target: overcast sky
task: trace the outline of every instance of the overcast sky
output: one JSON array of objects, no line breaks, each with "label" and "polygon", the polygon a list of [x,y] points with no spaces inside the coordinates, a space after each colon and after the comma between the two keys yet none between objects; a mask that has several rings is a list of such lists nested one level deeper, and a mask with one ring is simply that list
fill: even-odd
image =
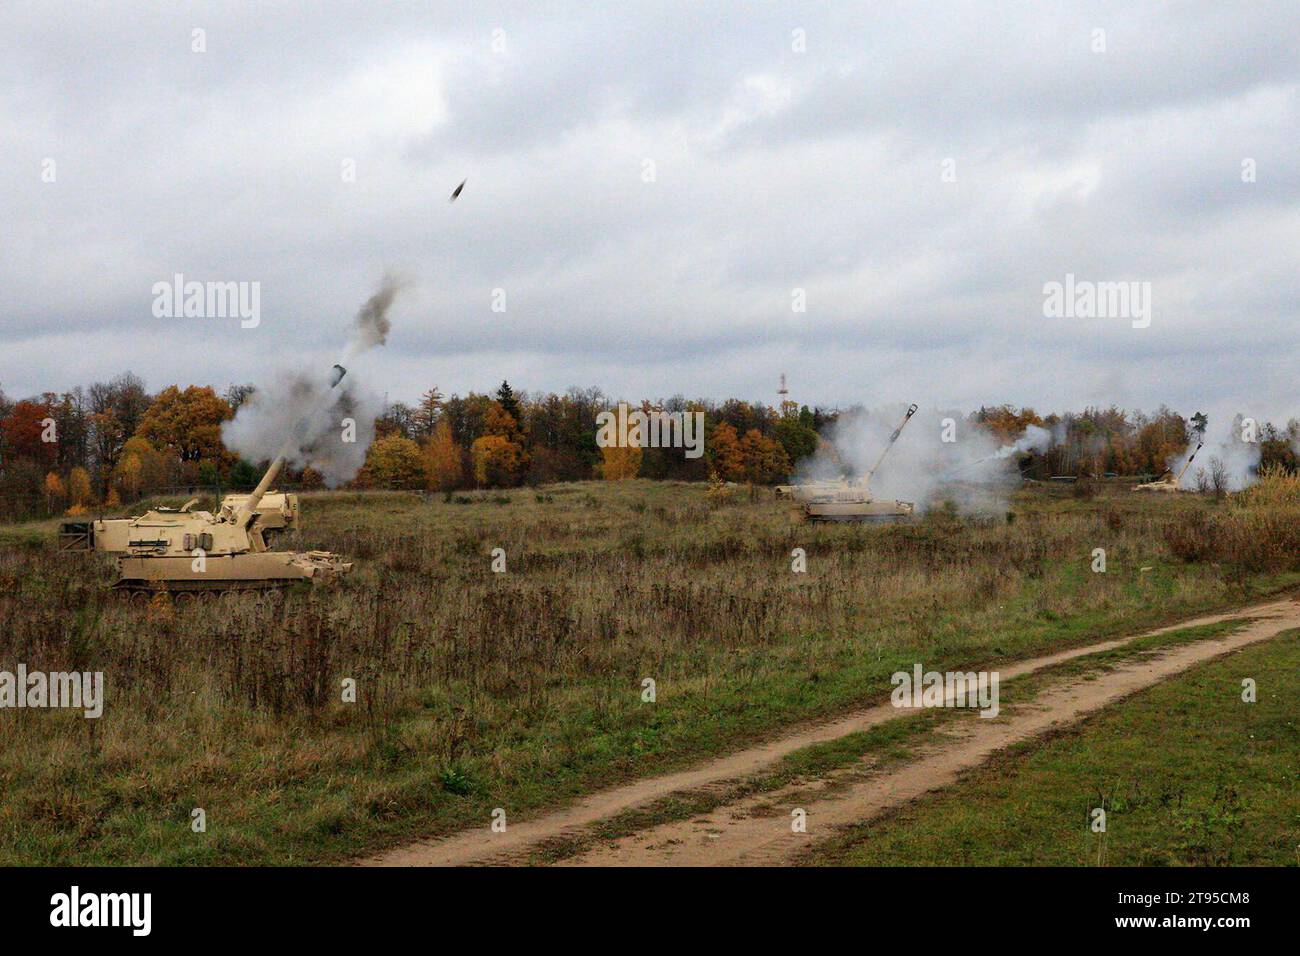
[{"label": "overcast sky", "polygon": [[[948,407],[1010,402],[1044,410],[1099,405],[1231,409],[1281,419],[1300,413],[1300,121],[1300,3],[796,3],[342,4],[10,3],[0,4],[0,385],[13,397],[136,371],[153,390],[172,383],[265,382],[285,365],[330,365],[343,350],[351,317],[389,269],[410,277],[388,346],[361,359],[358,375],[408,402],[434,383],[446,393],[493,389],[503,377],[529,391],[596,385],[619,397],[735,396],[775,402],[778,374],[787,372],[793,399],[822,405],[907,401]],[[155,318],[152,287],[179,272],[188,280],[260,282],[261,325],[245,330],[235,318]],[[1043,285],[1081,280],[1150,282],[1151,319],[1045,317]],[[493,289],[505,290],[505,312],[493,311]]]}]

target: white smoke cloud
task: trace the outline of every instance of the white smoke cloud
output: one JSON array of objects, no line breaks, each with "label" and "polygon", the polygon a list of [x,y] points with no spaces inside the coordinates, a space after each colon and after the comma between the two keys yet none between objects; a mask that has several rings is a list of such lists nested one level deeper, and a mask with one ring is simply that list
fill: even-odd
[{"label": "white smoke cloud", "polygon": [[251,462],[262,462],[283,453],[292,468],[310,467],[321,474],[327,487],[335,487],[354,478],[365,462],[366,453],[374,437],[374,419],[383,412],[383,399],[348,376],[337,388],[330,388],[330,373],[305,371],[283,372],[270,386],[258,388],[240,407],[234,419],[223,424],[222,437],[226,446]]},{"label": "white smoke cloud", "polygon": [[997,453],[999,458],[1007,458],[1014,454],[1039,453],[1047,451],[1053,444],[1053,435],[1048,429],[1031,424],[1027,426],[1021,436],[1011,444],[1003,446]]},{"label": "white smoke cloud", "polygon": [[[332,387],[333,370],[282,371],[272,385],[256,389],[241,405],[235,417],[222,426],[222,439],[227,448],[256,463],[283,455],[291,467],[299,469],[310,467],[322,475],[326,486],[333,488],[354,478],[362,468],[374,436],[374,421],[383,411],[383,400],[350,371],[337,386]],[[390,273],[359,311],[353,325],[353,336],[344,354],[347,360],[386,342],[392,324],[387,314],[398,292],[408,283]]]},{"label": "white smoke cloud", "polygon": [[[1254,483],[1261,456],[1261,448],[1258,442],[1242,441],[1242,416],[1238,414],[1232,420],[1222,416],[1211,419],[1203,438],[1204,444],[1179,481],[1179,488],[1186,490],[1197,490],[1204,484],[1211,487],[1215,470],[1221,468],[1227,491],[1239,491]],[[1193,442],[1180,454],[1173,457],[1165,464],[1176,476],[1195,452],[1198,439],[1194,435]]]},{"label": "white smoke cloud", "polygon": [[[964,513],[991,513],[1004,510],[1010,493],[1022,482],[1015,460],[1017,455],[1031,451],[1045,452],[1053,443],[1053,435],[1045,428],[1030,425],[1012,444],[1002,444],[989,432],[969,422],[960,413],[922,410],[915,413],[870,480],[870,495],[877,500],[902,500],[914,503],[919,513],[948,501]],[[862,478],[870,472],[906,412],[905,406],[897,405],[869,411],[857,410],[841,415],[814,456],[799,467],[798,481],[826,480],[845,475]]]}]

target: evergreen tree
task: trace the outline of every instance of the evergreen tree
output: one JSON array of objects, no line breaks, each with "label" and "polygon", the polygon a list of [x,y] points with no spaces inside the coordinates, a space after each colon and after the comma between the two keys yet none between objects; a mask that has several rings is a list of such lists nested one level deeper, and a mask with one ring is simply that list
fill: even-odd
[{"label": "evergreen tree", "polygon": [[503,380],[502,384],[496,394],[497,400],[505,411],[522,427],[523,423],[520,404],[507,380]]}]

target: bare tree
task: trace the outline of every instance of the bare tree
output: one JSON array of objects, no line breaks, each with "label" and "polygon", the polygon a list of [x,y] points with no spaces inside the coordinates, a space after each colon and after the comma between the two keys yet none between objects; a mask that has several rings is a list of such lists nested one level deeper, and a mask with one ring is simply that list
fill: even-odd
[{"label": "bare tree", "polygon": [[1216,498],[1221,500],[1228,491],[1229,480],[1227,467],[1219,457],[1213,456],[1210,460],[1210,485]]}]

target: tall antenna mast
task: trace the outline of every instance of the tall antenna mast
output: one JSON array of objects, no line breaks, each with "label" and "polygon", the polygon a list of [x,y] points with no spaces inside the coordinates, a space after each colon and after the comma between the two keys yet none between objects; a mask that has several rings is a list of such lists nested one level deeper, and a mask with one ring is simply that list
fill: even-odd
[{"label": "tall antenna mast", "polygon": [[787,385],[786,375],[783,371],[780,375],[780,385],[777,391],[779,397],[778,410],[782,416],[789,416],[794,414],[796,410],[794,403],[791,403],[788,398],[789,392]]}]

